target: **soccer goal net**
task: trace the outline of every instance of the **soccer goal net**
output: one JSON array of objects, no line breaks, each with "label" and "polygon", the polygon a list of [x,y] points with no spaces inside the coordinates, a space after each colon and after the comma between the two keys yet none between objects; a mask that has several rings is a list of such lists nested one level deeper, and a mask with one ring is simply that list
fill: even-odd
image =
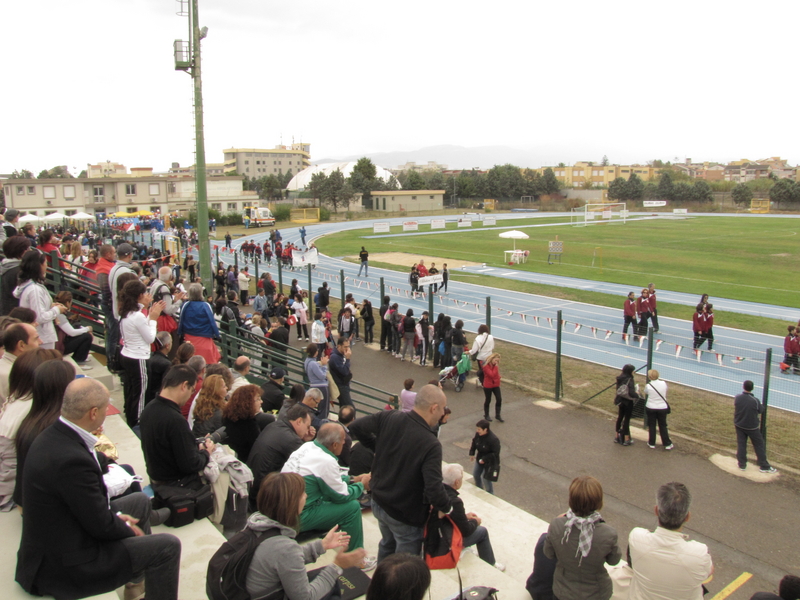
[{"label": "soccer goal net", "polygon": [[625,223],[628,216],[627,204],[623,202],[621,203],[611,203],[587,204],[581,207],[572,209],[571,214],[571,223],[576,226],[584,226],[599,223],[620,222]]}]

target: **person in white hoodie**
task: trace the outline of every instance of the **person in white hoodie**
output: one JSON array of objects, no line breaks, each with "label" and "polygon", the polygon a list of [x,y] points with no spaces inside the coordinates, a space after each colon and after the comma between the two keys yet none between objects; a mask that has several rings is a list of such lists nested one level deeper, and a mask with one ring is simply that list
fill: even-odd
[{"label": "person in white hoodie", "polygon": [[[128,425],[132,428],[136,426],[145,404],[144,400],[148,384],[150,356],[150,345],[154,342],[157,332],[157,321],[165,305],[165,301],[153,302],[145,284],[138,280],[130,280],[123,286],[119,304],[121,336],[124,342],[121,362],[126,375],[123,382],[124,396],[124,411]],[[141,309],[149,307],[149,312],[146,317]]]},{"label": "person in white hoodie", "polygon": [[478,334],[475,338],[470,352],[471,356],[477,360],[478,364],[478,378],[481,385],[483,384],[483,365],[490,355],[494,353],[494,340],[489,331],[489,327],[485,324],[481,324],[478,330]]},{"label": "person in white hoodie", "polygon": [[37,250],[30,250],[23,255],[18,276],[18,285],[14,291],[14,296],[19,299],[19,306],[33,310],[36,314],[37,331],[41,340],[41,348],[54,349],[58,338],[55,326],[57,315],[65,313],[67,309],[64,305],[52,302],[49,292],[43,284],[47,270],[46,256]]}]

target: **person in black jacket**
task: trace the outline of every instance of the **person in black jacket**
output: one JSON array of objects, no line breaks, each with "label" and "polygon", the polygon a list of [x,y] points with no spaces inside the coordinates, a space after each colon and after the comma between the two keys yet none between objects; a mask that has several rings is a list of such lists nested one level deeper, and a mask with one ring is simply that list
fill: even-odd
[{"label": "person in black jacket", "polygon": [[488,420],[482,419],[476,423],[476,432],[469,451],[470,460],[475,462],[473,473],[475,485],[493,495],[493,483],[496,479],[489,480],[488,475],[500,466],[500,442],[496,435],[490,431],[490,424]]},{"label": "person in black jacket", "polygon": [[273,367],[269,374],[269,380],[261,387],[262,410],[265,412],[277,411],[281,409],[285,400],[284,387],[284,380],[286,373],[281,367]]},{"label": "person in black jacket", "polygon": [[250,450],[247,463],[253,473],[254,480],[250,497],[254,500],[257,496],[261,481],[271,472],[280,471],[290,455],[305,442],[313,439],[317,433],[311,425],[310,415],[304,407],[296,405],[289,409],[285,419],[279,419],[269,425],[261,432]]},{"label": "person in black jacket", "polygon": [[35,595],[51,595],[64,600],[83,598],[109,592],[125,584],[127,589],[136,586],[150,598],[157,600],[173,600],[177,599],[181,541],[171,534],[150,535],[150,500],[140,491],[109,502],[106,488],[91,433],[103,425],[109,404],[109,392],[100,382],[84,377],[70,383],[64,397],[61,418],[39,435],[32,445],[26,461],[24,484],[25,509],[15,578],[26,591]]},{"label": "person in black jacket", "polygon": [[389,296],[383,296],[383,302],[379,309],[381,326],[380,343],[380,350],[383,351],[387,350],[387,344],[390,344],[391,337],[390,332],[390,325],[384,318],[386,313],[391,305]]},{"label": "person in black jacket", "polygon": [[442,466],[443,482],[452,506],[452,510],[449,516],[461,533],[463,538],[463,548],[476,545],[480,559],[501,571],[505,571],[505,565],[496,562],[489,535],[488,529],[481,525],[481,519],[474,513],[465,513],[464,503],[459,496],[458,490],[463,486],[463,469],[461,465],[453,463]]},{"label": "person in black jacket", "polygon": [[616,436],[614,441],[624,446],[632,445],[632,441],[630,431],[630,421],[634,405],[639,396],[637,389],[638,385],[634,381],[634,375],[635,369],[634,365],[627,364],[622,367],[622,372],[617,376],[615,385],[617,390],[624,385],[627,389],[626,395],[616,395],[615,402],[618,406],[618,418],[616,422]]},{"label": "person in black jacket", "polygon": [[278,317],[272,325],[269,332],[269,343],[271,350],[271,356],[273,364],[286,366],[286,348],[289,344],[289,337],[290,333],[284,317]]},{"label": "person in black jacket", "polygon": [[442,447],[432,428],[438,423],[445,412],[447,401],[445,394],[436,386],[424,385],[417,394],[414,408],[411,412],[385,411],[357,419],[349,427],[351,435],[368,448],[375,451],[371,484],[373,513],[379,522],[382,538],[379,547],[378,562],[394,553],[407,552],[417,556],[421,551],[424,526],[432,507],[441,513],[450,513],[451,503],[442,481]]},{"label": "person in black jacket", "polygon": [[318,288],[318,295],[316,304],[322,313],[326,312],[328,307],[330,303],[330,290],[328,286],[327,282],[323,282],[322,286]]},{"label": "person in black jacket", "polygon": [[200,483],[199,472],[205,468],[215,447],[214,443],[208,438],[199,448],[185,418],[181,414],[180,408],[194,395],[197,375],[193,369],[186,365],[175,365],[168,370],[164,377],[160,394],[143,409],[139,422],[142,447],[148,474],[155,491],[161,483],[175,485],[180,481],[187,485],[191,482]]},{"label": "person in black jacket", "polygon": [[760,429],[761,425],[759,415],[763,413],[765,409],[764,404],[753,395],[754,383],[747,379],[743,384],[743,392],[735,397],[734,406],[734,423],[737,436],[737,460],[740,470],[745,470],[747,463],[747,442],[748,438],[752,441],[761,473],[775,473],[776,469],[770,465],[767,459],[765,442]]},{"label": "person in black jacket", "polygon": [[350,342],[346,337],[338,337],[337,344],[330,357],[328,365],[329,371],[339,391],[338,399],[340,406],[350,405],[354,406],[350,393],[350,382],[352,379],[352,374],[350,368],[350,359],[351,355]]},{"label": "person in black jacket", "polygon": [[163,331],[156,334],[156,345],[161,347],[151,354],[149,366],[150,371],[148,379],[148,385],[145,397],[145,405],[152,401],[158,394],[161,389],[164,374],[173,365],[168,357],[172,349],[172,337],[169,332]]}]

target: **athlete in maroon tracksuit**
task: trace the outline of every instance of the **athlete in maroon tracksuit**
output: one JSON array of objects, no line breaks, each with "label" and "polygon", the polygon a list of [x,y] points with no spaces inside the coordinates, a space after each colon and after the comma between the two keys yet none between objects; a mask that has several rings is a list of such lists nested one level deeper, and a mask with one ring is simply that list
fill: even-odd
[{"label": "athlete in maroon tracksuit", "polygon": [[787,367],[781,369],[782,373],[788,373],[792,368],[796,373],[798,369],[797,360],[797,354],[796,350],[799,345],[795,334],[796,326],[791,325],[787,327],[788,333],[784,341],[784,353],[785,351],[784,363]]},{"label": "athlete in maroon tracksuit", "polygon": [[637,325],[636,301],[634,292],[630,291],[624,303],[624,315],[623,338],[627,333],[629,325],[633,324],[633,333],[636,335]]},{"label": "athlete in maroon tracksuit", "polygon": [[713,326],[714,320],[712,304],[698,304],[696,313],[693,317],[694,345],[695,349],[699,348],[705,341],[708,341],[708,350],[712,350],[714,338],[713,333]]},{"label": "athlete in maroon tracksuit", "polygon": [[657,308],[656,291],[654,283],[650,283],[648,287],[649,293],[649,300],[651,316],[654,332],[659,332],[659,327],[657,315]]},{"label": "athlete in maroon tracksuit", "polygon": [[641,295],[636,301],[636,310],[639,316],[638,333],[639,336],[644,336],[647,334],[648,322],[651,316],[650,302],[649,297],[649,290],[646,288],[642,290]]}]

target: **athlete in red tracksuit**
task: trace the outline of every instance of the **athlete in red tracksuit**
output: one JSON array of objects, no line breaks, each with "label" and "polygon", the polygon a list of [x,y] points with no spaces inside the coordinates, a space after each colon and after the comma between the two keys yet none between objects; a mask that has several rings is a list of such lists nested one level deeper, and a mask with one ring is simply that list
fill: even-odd
[{"label": "athlete in red tracksuit", "polygon": [[629,326],[633,324],[633,333],[636,334],[637,328],[637,322],[636,301],[634,292],[630,291],[624,303],[624,315],[623,338],[627,334]]},{"label": "athlete in red tracksuit", "polygon": [[693,316],[693,328],[694,338],[693,347],[694,349],[698,348],[703,341],[702,335],[704,324],[703,320],[704,318],[704,310],[705,304],[701,303],[697,305],[695,314]]},{"label": "athlete in red tracksuit", "polygon": [[654,283],[650,283],[648,287],[649,293],[649,300],[651,316],[654,332],[658,332],[659,328],[658,320],[657,315],[657,308],[656,291]]},{"label": "athlete in red tracksuit", "polygon": [[699,348],[707,339],[708,343],[708,350],[712,350],[714,338],[713,333],[713,326],[714,318],[712,310],[714,305],[708,304],[698,304],[695,315],[693,317],[694,345],[695,349]]},{"label": "athlete in red tracksuit", "polygon": [[785,355],[784,362],[788,368],[782,369],[782,373],[788,373],[791,368],[795,373],[799,373],[798,366],[798,351],[800,351],[800,344],[795,333],[797,327],[789,325],[787,328],[788,333],[784,342],[784,349]]}]

